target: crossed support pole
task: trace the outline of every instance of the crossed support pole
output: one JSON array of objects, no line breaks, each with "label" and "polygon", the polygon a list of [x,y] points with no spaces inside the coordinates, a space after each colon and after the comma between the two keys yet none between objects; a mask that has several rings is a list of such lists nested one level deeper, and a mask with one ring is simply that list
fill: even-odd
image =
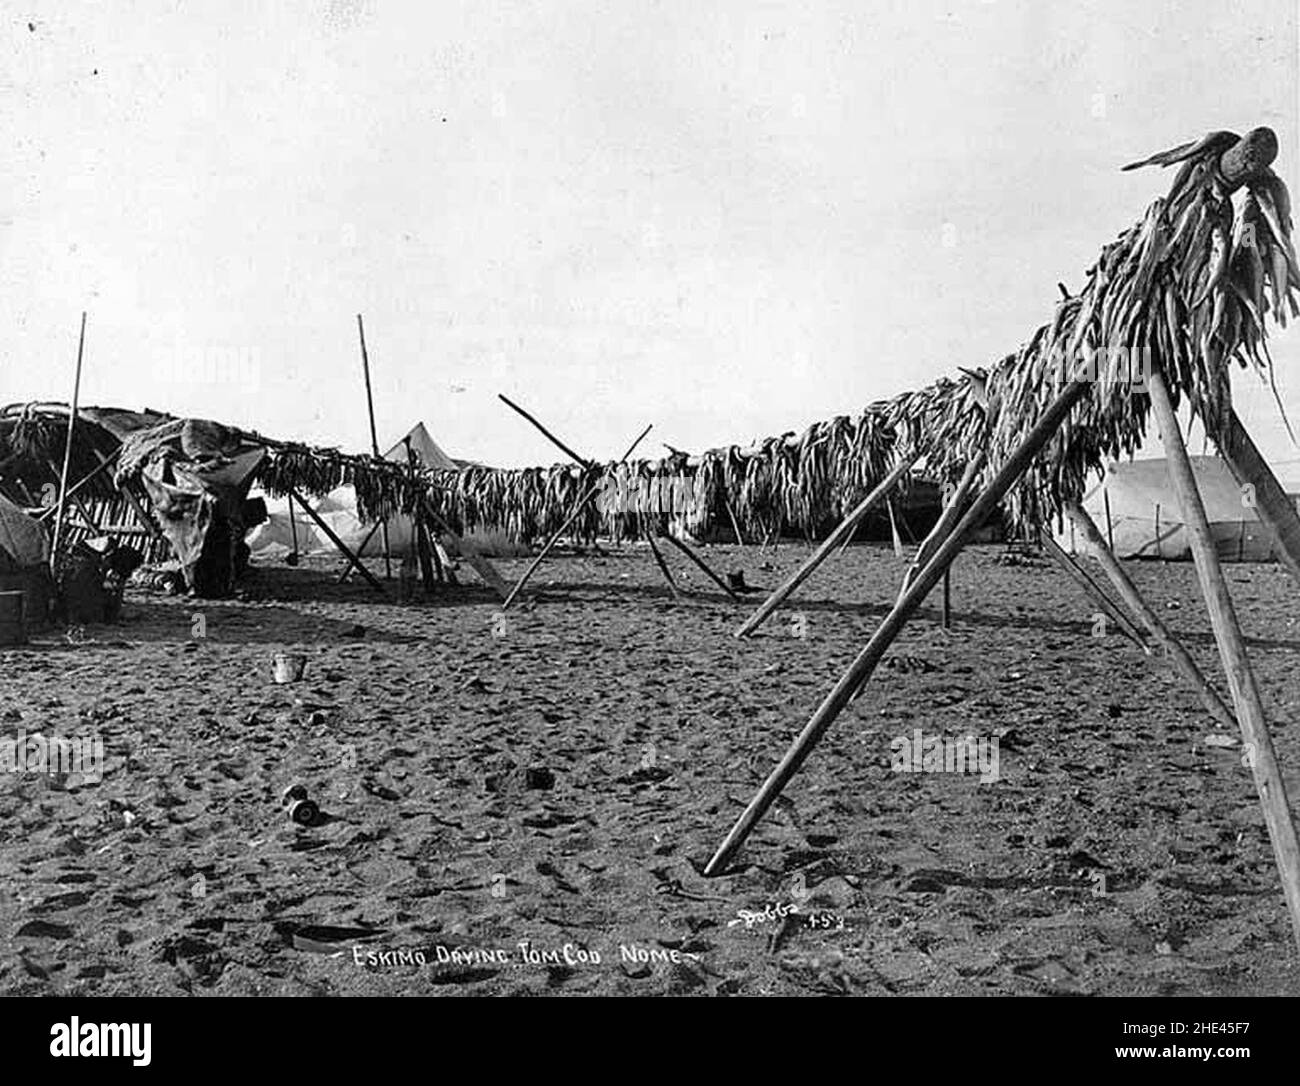
[{"label": "crossed support pole", "polygon": [[[1193,543],[1193,554],[1245,743],[1281,878],[1296,940],[1300,945],[1300,848],[1257,687],[1183,441],[1162,375],[1157,372],[1150,381],[1151,400],[1170,461],[1180,505]],[[757,824],[841,712],[870,677],[891,644],[952,563],[978,525],[996,508],[1082,397],[1088,386],[1083,380],[1072,380],[1055,398],[996,474],[915,576],[911,576],[902,595],[855,660],[832,689],[747,806],[706,867],[705,876],[722,874]],[[1189,676],[1201,674],[1184,651],[1173,653],[1177,665]],[[1217,696],[1201,676],[1200,689],[1208,707]],[[1221,699],[1212,710],[1217,718],[1231,717]],[[1166,629],[1163,641],[1177,644]]]},{"label": "crossed support pole", "polygon": [[1133,623],[1115,605],[1085,569],[1052,538],[1048,530],[1042,534],[1042,546],[1063,571],[1067,573],[1101,609],[1103,614],[1119,627],[1120,631],[1146,655],[1151,655],[1151,649]]},{"label": "crossed support pole", "polygon": [[[603,488],[603,482],[598,482],[581,495],[574,504],[568,517],[552,535],[509,593],[500,608],[505,611],[519,594],[553,548]],[[649,423],[631,445],[620,460],[620,464],[625,463],[654,425]]]},{"label": "crossed support pole", "polygon": [[1220,453],[1240,486],[1250,488],[1248,501],[1274,539],[1276,555],[1296,581],[1300,583],[1300,515],[1233,410],[1228,410],[1225,431],[1218,442]]},{"label": "crossed support pole", "polygon": [[753,633],[831,554],[837,546],[849,539],[860,522],[907,474],[918,458],[915,453],[899,460],[886,477],[852,510],[845,516],[836,528],[795,572],[781,584],[735,632],[736,637],[743,637]]},{"label": "crossed support pole", "polygon": [[1171,477],[1190,539],[1192,553],[1226,676],[1282,881],[1296,939],[1300,945],[1300,845],[1268,728],[1261,697],[1232,600],[1221,570],[1217,550],[1163,374],[1157,369],[1148,380],[1151,402],[1169,462]]},{"label": "crossed support pole", "polygon": [[988,487],[980,494],[881,623],[873,636],[829,693],[746,808],[705,869],[706,876],[720,874],[844,708],[877,667],[887,649],[963,547],[967,539],[1000,502],[1083,395],[1087,386],[1081,381],[1071,381],[1055,399],[1005,463]]},{"label": "crossed support pole", "polygon": [[1196,688],[1205,708],[1224,728],[1237,729],[1237,720],[1219,694],[1209,682],[1186,649],[1145,600],[1088,513],[1077,502],[1066,505],[1065,512],[1084,542],[1085,548],[1099,563],[1118,594],[1130,611],[1144,626],[1192,686]]},{"label": "crossed support pole", "polygon": [[[528,421],[549,440],[574,461],[590,471],[596,467],[594,463],[581,456],[548,430],[539,420],[503,394],[498,394],[498,398]],[[665,534],[660,537],[679,550],[729,596],[734,600],[740,599],[731,587],[722,579],[687,545],[670,534]],[[647,529],[642,518],[643,528],[652,553],[672,592],[674,599],[679,598],[679,590],[654,539],[655,531],[653,527]],[[546,547],[525,574],[525,581],[544,556]],[[550,543],[559,537],[557,532]],[[579,509],[572,514],[575,519]],[[624,459],[631,455],[631,448]],[[633,448],[641,441],[639,437]],[[522,587],[522,581],[515,591]]]}]

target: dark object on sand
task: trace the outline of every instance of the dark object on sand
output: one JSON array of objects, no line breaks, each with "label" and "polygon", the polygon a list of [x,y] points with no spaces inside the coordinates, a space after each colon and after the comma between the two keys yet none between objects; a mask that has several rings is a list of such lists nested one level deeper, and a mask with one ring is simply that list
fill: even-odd
[{"label": "dark object on sand", "polygon": [[300,784],[293,784],[283,792],[283,804],[291,820],[299,825],[306,826],[315,825],[320,816],[319,806],[309,798],[306,788]]},{"label": "dark object on sand", "polygon": [[76,624],[115,622],[119,618],[125,584],[143,561],[142,554],[133,548],[120,545],[110,537],[79,542],[61,560],[56,576],[57,597],[55,609],[57,617]]},{"label": "dark object on sand", "polygon": [[742,593],[749,593],[761,590],[754,586],[749,586],[745,581],[745,576],[743,570],[739,571],[731,572],[727,574],[728,585],[733,592]]},{"label": "dark object on sand", "polygon": [[26,642],[26,624],[24,614],[25,597],[21,591],[0,592],[0,645],[18,645]]},{"label": "dark object on sand", "polygon": [[525,771],[525,788],[544,790],[550,789],[554,786],[555,780],[553,772],[545,767],[527,767]]}]

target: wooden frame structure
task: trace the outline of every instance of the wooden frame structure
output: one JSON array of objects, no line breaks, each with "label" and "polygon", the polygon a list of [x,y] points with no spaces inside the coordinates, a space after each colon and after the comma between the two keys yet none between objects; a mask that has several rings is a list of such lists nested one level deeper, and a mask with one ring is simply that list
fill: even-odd
[{"label": "wooden frame structure", "polygon": [[[657,565],[664,577],[674,598],[679,598],[680,591],[656,543],[656,535],[680,551],[733,600],[740,600],[735,591],[706,564],[693,549],[670,533],[661,535],[654,529],[645,530],[645,519],[652,514],[640,514],[639,517],[648,543]],[[529,422],[552,443],[580,466],[589,471],[597,471],[597,465],[577,453],[547,429],[538,419],[503,394],[498,394],[499,399]],[[549,541],[508,596],[504,606],[508,606],[534,572],[559,537],[558,531]],[[564,528],[578,517],[599,490],[599,483],[584,494],[574,506]],[[619,463],[625,462],[648,431],[648,426]]]},{"label": "wooden frame structure", "polygon": [[[1090,314],[1091,297],[1077,312],[1067,357],[1071,368],[1062,387],[1028,430],[1022,432],[989,482],[962,516],[945,511],[940,523],[956,522],[918,571],[910,571],[901,596],[755,794],[705,868],[705,876],[723,875],[746,839],[842,711],[870,677],[891,644],[963,548],[976,526],[1006,497],[1084,399],[1092,379],[1089,359],[1075,369],[1074,360],[1088,325],[1078,321],[1078,312]],[[1179,504],[1192,541],[1193,556],[1244,742],[1278,868],[1295,938],[1300,946],[1300,846],[1244,640],[1218,559],[1164,372],[1165,359],[1155,358],[1148,381],[1151,406],[1170,461]],[[1225,196],[1255,177],[1268,184],[1268,168],[1277,154],[1277,141],[1270,129],[1257,129],[1240,139],[1223,132],[1149,160],[1167,165],[1208,149],[1216,154],[1210,167]],[[1228,437],[1221,442],[1234,452],[1242,480],[1255,486],[1257,495],[1272,493],[1277,484],[1263,459],[1249,456],[1248,440],[1233,416],[1226,426]],[[1143,232],[1143,259],[1137,270],[1139,278],[1156,273],[1153,233]],[[1199,692],[1221,721],[1227,709],[1203,680]],[[1196,666],[1175,653],[1180,668],[1195,682]],[[1282,516],[1273,531],[1289,538],[1288,518]],[[1192,308],[1204,300],[1216,281],[1208,278]],[[1277,232],[1279,246],[1287,243],[1289,222]],[[1225,385],[1228,377],[1209,360],[1211,372]],[[1152,632],[1167,644],[1176,644],[1171,634]],[[1171,319],[1170,332],[1179,334],[1179,325]],[[1192,162],[1186,162],[1182,176],[1189,175]],[[1148,222],[1159,222],[1149,211]]]}]

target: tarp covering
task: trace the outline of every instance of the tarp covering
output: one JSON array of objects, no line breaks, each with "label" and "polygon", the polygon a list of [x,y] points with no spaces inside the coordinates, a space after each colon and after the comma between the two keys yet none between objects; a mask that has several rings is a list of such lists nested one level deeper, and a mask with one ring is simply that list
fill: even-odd
[{"label": "tarp covering", "polygon": [[[1111,536],[1115,553],[1121,558],[1146,557],[1179,560],[1190,559],[1190,547],[1165,459],[1150,459],[1109,465],[1104,480],[1086,495],[1082,504],[1105,537]],[[1263,562],[1276,559],[1271,535],[1259,519],[1248,492],[1239,486],[1225,462],[1214,456],[1191,457],[1195,475],[1221,561]],[[1294,470],[1284,470],[1290,465],[1276,465],[1276,474],[1294,502],[1299,481]],[[1066,549],[1075,550],[1076,539],[1067,521],[1059,540]]]},{"label": "tarp covering", "polygon": [[139,480],[152,503],[154,515],[177,555],[187,584],[199,596],[222,596],[232,591],[239,566],[239,549],[244,537],[243,509],[252,474],[267,453],[264,447],[249,442],[239,433],[209,420],[183,419],[128,434],[123,442],[118,471],[119,483]]},{"label": "tarp covering", "polygon": [[41,524],[27,514],[17,505],[0,495],[0,572],[17,572],[45,565],[48,559],[48,538]]}]

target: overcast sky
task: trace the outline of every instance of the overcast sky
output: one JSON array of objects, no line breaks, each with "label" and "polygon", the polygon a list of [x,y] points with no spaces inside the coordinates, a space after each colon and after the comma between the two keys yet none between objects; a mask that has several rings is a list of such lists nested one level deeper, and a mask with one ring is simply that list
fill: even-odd
[{"label": "overcast sky", "polygon": [[[1168,171],[1117,172],[1122,164],[1214,129],[1272,125],[1280,136],[1279,173],[1298,182],[1295,0],[1211,3],[972,0],[863,2],[384,3],[377,0],[260,3],[56,2],[6,5],[0,54],[0,118],[9,143],[0,167],[0,402],[70,397],[80,311],[89,311],[82,403],[153,407],[359,451],[369,444],[355,317],[365,314],[380,441],[388,445],[421,418],[449,454],[504,465],[554,462],[559,455],[495,398],[505,391],[588,455],[615,458],[648,421],[655,438],[692,451],[795,429],[1014,350],[1052,311],[1058,279],[1074,289],[1099,251],[1169,184]],[[1271,458],[1297,457],[1266,394],[1238,382],[1239,404]],[[1300,421],[1300,332],[1275,339],[1280,384]]]}]

